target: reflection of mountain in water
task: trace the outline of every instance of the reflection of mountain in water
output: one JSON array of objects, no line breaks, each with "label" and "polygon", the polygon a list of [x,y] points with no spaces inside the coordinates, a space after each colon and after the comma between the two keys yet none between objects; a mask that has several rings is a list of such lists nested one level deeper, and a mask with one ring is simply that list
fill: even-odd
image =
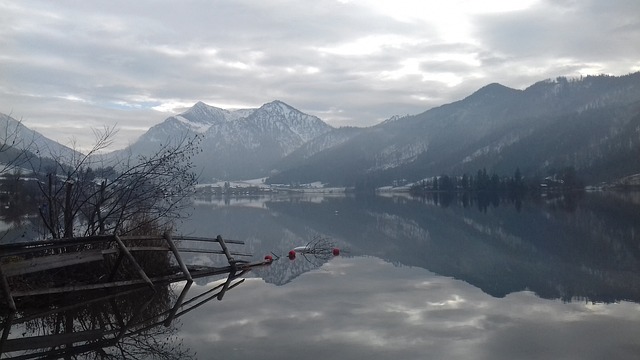
[{"label": "reflection of mountain in water", "polygon": [[602,194],[589,194],[580,202],[571,206],[575,211],[566,213],[558,204],[563,202],[527,204],[518,212],[512,207],[491,207],[486,213],[470,208],[455,207],[441,208],[409,199],[380,197],[361,199],[352,198],[328,199],[322,204],[301,202],[270,202],[269,208],[298,219],[316,230],[348,242],[355,251],[389,260],[394,263],[425,268],[438,274],[462,279],[481,288],[490,295],[501,297],[511,292],[529,289],[546,298],[585,298],[593,301],[640,300],[640,241],[636,228],[640,221],[640,206],[611,198]]},{"label": "reflection of mountain in water", "polygon": [[[295,261],[290,261],[286,256],[289,250],[295,247],[305,245],[317,235],[323,235],[318,229],[310,226],[296,217],[270,210],[267,205],[271,201],[265,201],[265,197],[254,199],[232,199],[226,202],[220,201],[211,202],[197,201],[192,215],[181,225],[180,230],[187,234],[199,236],[215,236],[215,234],[225,234],[236,239],[245,241],[245,250],[260,258],[271,253],[282,257],[264,269],[257,269],[247,274],[247,278],[255,274],[271,284],[282,285],[288,283],[300,275],[320,266],[325,261],[310,256],[308,261],[300,255]],[[204,265],[213,259],[208,255],[199,261]],[[297,200],[287,197],[285,202],[297,202]],[[194,262],[187,254],[185,259]]]},{"label": "reflection of mountain in water", "polygon": [[[330,197],[308,201],[303,197],[274,198],[231,206],[209,203],[197,205],[190,222],[184,225],[184,229],[195,229],[195,235],[210,236],[221,233],[246,241],[249,251],[260,257],[272,252],[282,255],[294,247],[302,245],[318,234],[332,239],[355,255],[370,255],[401,265],[422,267],[438,274],[462,279],[497,297],[529,288],[541,297],[566,299],[583,298],[594,301],[640,300],[640,239],[637,228],[640,223],[640,204],[604,194],[587,194],[580,199],[546,199],[525,202],[518,212],[513,205],[490,206],[480,211],[475,207],[464,208],[454,203],[444,208],[410,198],[394,197]],[[318,265],[299,259],[292,262],[283,258],[257,275],[272,283],[283,284]]]}]

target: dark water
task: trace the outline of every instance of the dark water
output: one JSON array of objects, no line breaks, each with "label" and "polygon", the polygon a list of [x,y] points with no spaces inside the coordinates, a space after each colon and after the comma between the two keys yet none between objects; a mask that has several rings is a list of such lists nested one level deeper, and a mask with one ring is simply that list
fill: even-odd
[{"label": "dark water", "polygon": [[[640,250],[640,203],[634,194],[595,193],[572,198],[544,198],[517,203],[501,202],[479,204],[456,199],[437,200],[402,197],[292,197],[198,201],[191,218],[181,229],[188,234],[207,236],[218,235],[246,241],[246,248],[258,258],[268,253],[282,254],[317,237],[332,239],[342,250],[341,256],[328,260],[298,257],[294,262],[284,257],[269,267],[253,272],[254,276],[225,296],[224,301],[208,303],[182,319],[179,334],[199,358],[276,359],[298,357],[310,359],[467,359],[636,359],[640,357]],[[193,291],[201,291],[218,283],[200,283]]]}]

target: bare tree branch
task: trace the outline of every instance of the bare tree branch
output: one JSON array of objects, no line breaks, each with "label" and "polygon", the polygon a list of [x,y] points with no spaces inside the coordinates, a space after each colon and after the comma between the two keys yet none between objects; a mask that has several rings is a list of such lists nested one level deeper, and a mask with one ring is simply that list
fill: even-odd
[{"label": "bare tree branch", "polygon": [[86,155],[77,156],[78,152],[73,152],[70,160],[58,155],[53,155],[55,162],[54,168],[44,172],[33,167],[34,172],[41,174],[46,173],[39,185],[44,204],[40,209],[41,218],[49,236],[55,238],[72,236],[76,233],[86,236],[108,233],[125,234],[140,231],[166,230],[172,226],[173,222],[182,216],[182,212],[193,192],[197,179],[193,171],[192,156],[199,151],[199,137],[188,138],[184,136],[162,146],[154,153],[150,155],[130,156],[123,159],[106,159],[98,154],[108,147],[117,133],[114,128],[105,128],[101,130],[94,130],[95,144]]}]

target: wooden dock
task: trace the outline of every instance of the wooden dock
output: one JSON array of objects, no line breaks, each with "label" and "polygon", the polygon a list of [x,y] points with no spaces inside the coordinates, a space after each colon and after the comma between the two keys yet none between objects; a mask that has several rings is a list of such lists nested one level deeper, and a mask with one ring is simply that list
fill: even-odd
[{"label": "wooden dock", "polygon": [[[242,283],[241,277],[252,268],[271,264],[268,260],[253,262],[237,259],[251,255],[229,249],[235,245],[243,245],[243,241],[225,240],[219,235],[215,238],[193,237],[172,237],[168,232],[164,236],[150,237],[135,236],[121,237],[116,235],[61,239],[0,246],[0,288],[2,292],[1,306],[5,309],[0,340],[0,354],[2,358],[23,359],[68,357],[116,345],[121,339],[143,333],[160,325],[169,326],[173,320],[213,299],[222,300],[226,292]],[[68,328],[60,332],[60,326],[50,334],[18,338],[9,336],[12,326],[39,319],[54,319]],[[103,303],[110,304],[108,315],[99,315],[101,325],[78,331],[73,327],[74,316]],[[227,278],[214,288],[187,300],[187,295],[194,279],[227,274]],[[185,282],[184,287],[172,306],[155,306],[151,316],[147,308],[153,300],[170,291],[170,285],[177,282]],[[224,261],[220,266],[207,266],[185,263],[182,257],[184,253],[214,254]],[[136,310],[128,310],[126,317],[114,305],[129,296],[135,296]],[[47,305],[45,309],[32,310],[34,302]],[[203,244],[208,246],[182,247],[187,243]],[[70,294],[78,300],[69,302]],[[217,248],[210,248],[213,243]]]},{"label": "wooden dock", "polygon": [[[251,267],[269,264],[264,261],[253,263],[235,258],[251,256],[245,253],[230,251],[227,244],[245,244],[241,241],[225,240],[219,235],[215,238],[193,237],[173,237],[168,233],[161,237],[153,237],[131,236],[127,237],[111,236],[99,236],[41,241],[24,244],[0,245],[0,287],[4,295],[4,301],[11,311],[16,311],[15,299],[31,296],[120,287],[134,285],[145,284],[151,288],[155,285],[185,280],[192,281],[196,278],[229,273],[247,272]],[[94,264],[84,268],[102,271],[101,275],[95,272],[89,279],[76,279],[72,276],[65,284],[38,286],[21,287],[11,283],[11,279],[17,277],[62,270],[88,264]],[[192,265],[185,264],[180,253],[224,254],[227,262],[225,266],[216,267]],[[151,275],[148,269],[159,266],[154,258],[143,262],[134,255],[141,252],[165,253],[170,254],[178,265],[160,269],[155,269]],[[179,248],[175,242],[186,242],[215,243],[219,245],[219,250],[207,248]],[[123,273],[136,275],[132,276],[122,275]]]}]

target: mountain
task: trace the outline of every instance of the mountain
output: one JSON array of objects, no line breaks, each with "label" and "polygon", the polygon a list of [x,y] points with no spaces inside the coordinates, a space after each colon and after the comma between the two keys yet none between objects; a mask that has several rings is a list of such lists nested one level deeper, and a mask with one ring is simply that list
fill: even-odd
[{"label": "mountain", "polygon": [[169,117],[163,122],[153,127],[133,144],[117,153],[147,154],[156,150],[162,144],[182,136],[202,136],[201,144],[202,152],[192,159],[201,172],[199,181],[206,182],[215,179],[243,179],[267,176],[279,161],[313,139],[334,129],[318,118],[304,113],[280,101],[273,101],[255,109],[225,110],[199,102],[182,114]]},{"label": "mountain", "polygon": [[278,169],[285,168],[289,168],[297,166],[302,166],[311,158],[315,155],[321,153],[326,150],[336,147],[361,133],[365,129],[354,127],[343,127],[339,128],[333,129],[320,135],[305,143],[297,149],[276,163],[273,172],[278,172]]},{"label": "mountain", "polygon": [[459,175],[465,173],[473,174],[483,168],[502,175],[510,175],[519,167],[524,176],[545,176],[565,167],[574,167],[582,178],[590,183],[613,180],[640,172],[640,72],[623,76],[589,76],[577,79],[560,78],[538,82],[521,91],[495,83],[485,86],[461,100],[434,108],[416,115],[393,118],[368,128],[333,128],[316,117],[305,114],[280,101],[273,101],[255,109],[225,110],[199,102],[183,113],[170,117],[152,128],[124,151],[134,154],[149,154],[176,137],[200,135],[202,151],[192,159],[199,170],[201,182],[208,182],[214,179],[242,179],[268,176],[271,183],[305,183],[320,181],[338,186],[383,186],[399,178],[414,181],[443,174]]},{"label": "mountain", "polygon": [[[0,139],[0,164],[9,164],[19,157],[23,159],[14,164],[29,168],[32,166],[39,167],[43,164],[48,164],[55,167],[54,163],[49,160],[44,163],[40,163],[40,158],[45,159],[52,159],[60,162],[63,164],[71,164],[74,159],[79,159],[83,154],[46,137],[36,131],[30,129],[25,126],[19,121],[8,115],[0,113],[0,134],[2,134],[2,139]],[[24,154],[33,160],[31,165],[19,164],[25,161]]]},{"label": "mountain", "polygon": [[363,130],[347,140],[312,155],[303,162],[280,168],[280,172],[267,181],[275,183],[320,181],[337,185],[352,186],[356,184],[374,186],[386,185],[396,178],[412,181],[443,174],[473,173],[482,168],[504,175],[511,174],[518,166],[526,176],[546,174],[560,168],[572,166],[589,182],[609,180],[640,172],[640,72],[623,76],[590,76],[578,79],[559,78],[539,82],[523,90],[512,89],[499,84],[490,84],[459,101],[431,109],[420,114],[384,122]]}]

